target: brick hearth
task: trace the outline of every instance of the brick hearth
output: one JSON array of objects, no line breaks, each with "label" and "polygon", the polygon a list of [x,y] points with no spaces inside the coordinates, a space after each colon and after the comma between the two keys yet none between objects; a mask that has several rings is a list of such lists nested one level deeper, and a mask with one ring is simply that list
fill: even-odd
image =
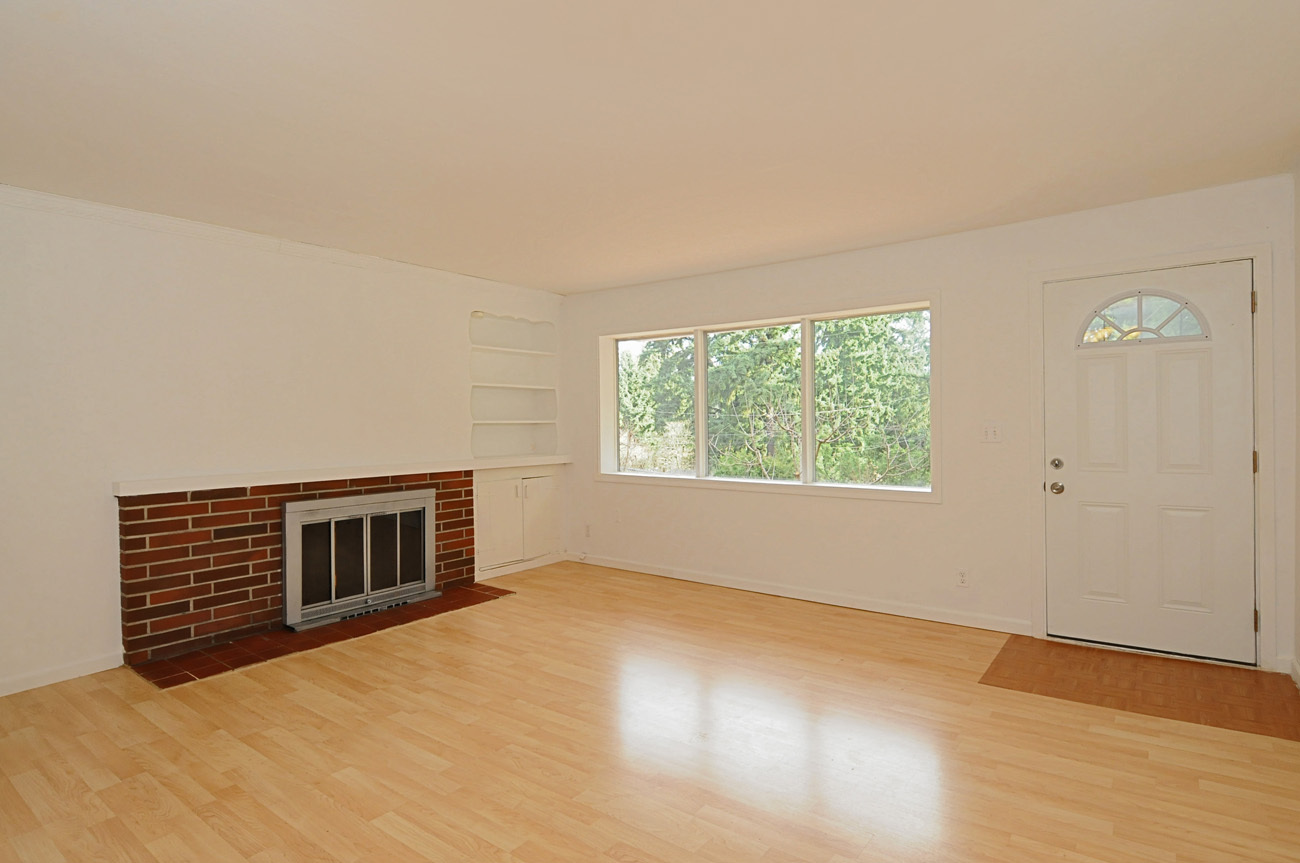
[{"label": "brick hearth", "polygon": [[436,490],[437,509],[433,528],[436,532],[435,586],[441,588],[474,582],[473,482],[471,470],[159,493],[119,498],[123,638],[126,664],[134,665],[175,656],[282,627],[282,504],[287,502],[428,489]]}]

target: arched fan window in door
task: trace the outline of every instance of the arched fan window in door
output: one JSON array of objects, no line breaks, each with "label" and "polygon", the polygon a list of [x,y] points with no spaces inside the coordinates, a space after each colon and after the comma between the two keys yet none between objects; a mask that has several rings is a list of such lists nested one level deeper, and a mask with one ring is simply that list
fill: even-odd
[{"label": "arched fan window in door", "polygon": [[1085,320],[1077,340],[1077,347],[1111,346],[1115,344],[1132,345],[1152,342],[1156,340],[1205,340],[1210,338],[1209,326],[1203,315],[1191,302],[1171,293],[1139,291],[1111,298],[1094,309]]}]

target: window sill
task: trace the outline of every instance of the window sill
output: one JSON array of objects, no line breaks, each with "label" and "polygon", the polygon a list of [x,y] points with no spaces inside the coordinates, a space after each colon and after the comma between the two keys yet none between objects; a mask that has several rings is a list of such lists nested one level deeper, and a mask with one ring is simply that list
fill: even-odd
[{"label": "window sill", "polygon": [[907,502],[929,504],[941,503],[940,492],[933,487],[919,488],[876,486],[857,486],[822,483],[817,484],[737,478],[710,478],[642,473],[611,473],[601,472],[596,474],[596,481],[648,486],[690,488],[757,493]]}]

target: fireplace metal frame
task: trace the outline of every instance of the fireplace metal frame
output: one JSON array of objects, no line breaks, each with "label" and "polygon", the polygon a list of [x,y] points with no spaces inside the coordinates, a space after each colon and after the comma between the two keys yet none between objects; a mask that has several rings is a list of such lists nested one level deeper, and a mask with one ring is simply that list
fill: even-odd
[{"label": "fireplace metal frame", "polygon": [[[292,629],[301,630],[411,602],[442,595],[435,585],[436,555],[436,493],[433,489],[316,500],[289,502],[283,505],[283,542],[284,554],[283,591],[284,623]],[[424,580],[417,582],[302,607],[302,525],[314,522],[402,512],[423,508]],[[368,531],[364,558],[369,569]]]}]

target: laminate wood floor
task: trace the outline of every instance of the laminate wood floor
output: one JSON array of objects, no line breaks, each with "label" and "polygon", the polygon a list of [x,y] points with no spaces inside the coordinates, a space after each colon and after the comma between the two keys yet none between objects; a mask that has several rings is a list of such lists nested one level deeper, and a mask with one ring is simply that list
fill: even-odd
[{"label": "laminate wood floor", "polygon": [[161,690],[124,668],[0,698],[0,859],[31,861],[521,861],[621,861],[625,863],[776,861],[962,861],[1203,861],[1209,863],[1300,861],[1300,743],[981,686],[978,681],[1007,638],[1001,634],[812,604],[575,564],[560,564],[494,580],[518,595]]}]

